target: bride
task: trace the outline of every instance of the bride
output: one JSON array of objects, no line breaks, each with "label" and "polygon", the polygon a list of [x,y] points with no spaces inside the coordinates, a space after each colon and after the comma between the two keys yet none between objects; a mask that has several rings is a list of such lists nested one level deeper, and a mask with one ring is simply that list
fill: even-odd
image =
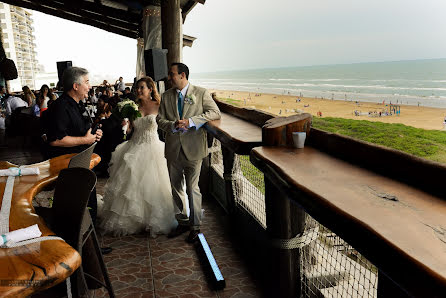
[{"label": "bride", "polygon": [[137,81],[137,94],[139,109],[142,116],[129,125],[133,127],[133,135],[130,140],[119,145],[112,154],[110,170],[110,177],[105,186],[104,204],[100,226],[107,233],[111,233],[115,236],[121,236],[150,230],[152,238],[159,234],[166,234],[177,226],[175,215],[166,160],[164,156],[164,144],[158,138],[156,118],[160,103],[160,96],[151,77],[144,77]]}]

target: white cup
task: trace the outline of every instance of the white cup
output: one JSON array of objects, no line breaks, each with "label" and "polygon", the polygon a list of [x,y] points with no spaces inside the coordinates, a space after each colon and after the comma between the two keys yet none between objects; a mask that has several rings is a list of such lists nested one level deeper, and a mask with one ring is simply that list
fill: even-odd
[{"label": "white cup", "polygon": [[293,139],[294,143],[294,146],[297,148],[304,148],[304,145],[306,137],[306,132],[292,132]]}]

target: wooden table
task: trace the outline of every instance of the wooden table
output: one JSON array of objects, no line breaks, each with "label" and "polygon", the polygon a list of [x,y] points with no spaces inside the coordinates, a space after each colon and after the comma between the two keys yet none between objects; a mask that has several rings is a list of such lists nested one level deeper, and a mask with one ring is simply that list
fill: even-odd
[{"label": "wooden table", "polygon": [[265,176],[275,187],[287,195],[289,199],[296,202],[308,213],[340,236],[378,267],[380,271],[417,297],[434,297],[446,295],[446,202],[444,198],[437,197],[413,187],[380,175],[331,156],[314,148],[295,149],[287,147],[257,147],[251,151],[251,160],[254,165],[264,172]]},{"label": "wooden table", "polygon": [[[61,240],[51,240],[8,249],[0,248],[0,297],[19,297],[26,296],[44,289],[49,288],[63,281],[75,271],[81,265],[81,258],[76,250]],[[43,236],[54,235],[52,231],[46,226],[42,218],[37,215],[32,205],[32,199],[42,189],[56,180],[60,170],[67,168],[70,158],[76,154],[70,154],[61,156],[39,163],[27,167],[38,167],[41,175],[35,175],[16,177],[15,180],[11,205],[10,220],[10,231],[38,224]],[[0,177],[0,203],[2,200],[7,177]],[[91,168],[98,164],[100,160],[99,155],[93,154],[90,166]],[[0,170],[16,166],[8,162],[0,161]]]},{"label": "wooden table", "polygon": [[221,113],[221,119],[208,122],[206,125],[206,129],[224,145],[225,147],[238,154],[242,154],[247,155],[253,147],[260,146],[262,143],[262,132],[261,127],[255,125],[226,113]]}]

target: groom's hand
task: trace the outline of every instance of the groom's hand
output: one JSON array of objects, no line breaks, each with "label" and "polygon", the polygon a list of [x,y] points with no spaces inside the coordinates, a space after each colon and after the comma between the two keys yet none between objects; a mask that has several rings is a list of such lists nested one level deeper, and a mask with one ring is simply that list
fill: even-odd
[{"label": "groom's hand", "polygon": [[184,129],[188,129],[189,127],[189,119],[182,119],[184,120],[179,120],[179,126]]},{"label": "groom's hand", "polygon": [[184,119],[182,120],[177,120],[175,123],[175,129],[178,130],[183,131],[183,132],[188,130],[189,126],[189,121],[188,119]]}]

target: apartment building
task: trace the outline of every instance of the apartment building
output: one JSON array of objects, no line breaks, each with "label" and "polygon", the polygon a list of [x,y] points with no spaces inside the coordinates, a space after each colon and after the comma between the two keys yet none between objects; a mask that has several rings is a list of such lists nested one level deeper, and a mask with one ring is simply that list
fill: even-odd
[{"label": "apartment building", "polygon": [[7,57],[15,62],[18,72],[18,79],[9,81],[9,87],[11,91],[19,91],[22,87],[26,85],[32,89],[36,89],[35,82],[36,75],[39,71],[35,48],[36,48],[33,25],[32,14],[31,12],[20,7],[14,6],[0,2],[0,22],[1,38]]}]

